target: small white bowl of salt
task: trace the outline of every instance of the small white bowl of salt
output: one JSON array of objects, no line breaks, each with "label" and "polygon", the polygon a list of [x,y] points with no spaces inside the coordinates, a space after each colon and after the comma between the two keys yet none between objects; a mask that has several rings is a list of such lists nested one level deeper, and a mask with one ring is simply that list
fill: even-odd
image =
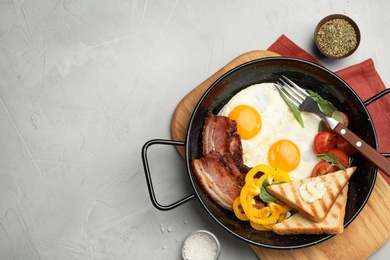
[{"label": "small white bowl of salt", "polygon": [[205,230],[199,230],[194,232],[187,236],[183,243],[182,250],[182,256],[184,260],[218,260],[220,253],[220,244],[216,236],[210,232]]}]

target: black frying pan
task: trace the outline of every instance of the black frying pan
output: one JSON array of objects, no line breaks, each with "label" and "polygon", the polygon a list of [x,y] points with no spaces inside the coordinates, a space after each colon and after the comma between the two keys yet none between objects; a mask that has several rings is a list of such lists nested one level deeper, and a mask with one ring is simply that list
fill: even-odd
[{"label": "black frying pan", "polygon": [[[162,140],[151,140],[144,145],[142,152],[144,167],[151,199],[155,207],[161,210],[169,210],[195,197],[199,199],[207,213],[223,228],[238,238],[257,246],[276,249],[295,249],[314,245],[329,239],[333,235],[291,235],[285,236],[277,235],[270,231],[258,231],[251,228],[248,224],[237,219],[233,213],[220,207],[209,198],[200,185],[190,166],[190,160],[202,157],[202,135],[203,125],[207,114],[209,110],[216,114],[227,103],[229,99],[242,89],[254,84],[266,82],[276,82],[283,74],[302,87],[312,90],[331,102],[340,110],[346,113],[350,120],[349,128],[370,145],[377,149],[377,140],[376,133],[366,106],[378,99],[385,94],[389,93],[388,89],[365,102],[360,99],[351,87],[339,77],[329,70],[310,62],[297,59],[280,57],[272,57],[250,61],[231,70],[214,82],[201,98],[194,110],[189,123],[185,142]],[[168,206],[164,206],[158,203],[154,193],[147,158],[147,150],[149,146],[155,144],[185,145],[185,158],[189,177],[196,194],[191,195]],[[362,210],[370,195],[374,186],[378,170],[374,165],[359,154],[354,154],[352,165],[358,167],[350,181],[344,226],[349,225]]]}]

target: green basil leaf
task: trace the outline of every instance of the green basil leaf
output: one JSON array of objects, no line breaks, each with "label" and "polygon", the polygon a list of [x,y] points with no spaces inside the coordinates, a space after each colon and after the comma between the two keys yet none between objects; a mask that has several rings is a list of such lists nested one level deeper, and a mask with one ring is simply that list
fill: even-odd
[{"label": "green basil leaf", "polygon": [[345,171],[347,169],[341,165],[340,162],[339,162],[336,160],[335,159],[331,153],[327,153],[329,154],[318,154],[316,155],[317,157],[318,158],[328,162],[332,165],[330,166],[336,166]]},{"label": "green basil leaf", "polygon": [[319,132],[326,130],[325,126],[323,121],[322,120],[319,122],[318,131]]},{"label": "green basil leaf", "polygon": [[264,189],[262,189],[260,193],[260,199],[264,202],[266,203],[273,202],[277,199],[276,198],[270,194]]},{"label": "green basil leaf", "polygon": [[271,186],[270,185],[268,181],[269,180],[264,180],[261,190],[259,195],[261,200],[264,202],[268,203],[270,202],[274,202],[276,199],[273,195],[269,194],[266,188],[267,186]]},{"label": "green basil leaf", "polygon": [[301,115],[301,111],[287,98],[286,97],[285,95],[280,93],[280,95],[283,99],[285,102],[289,107],[293,113],[294,116],[301,126],[303,129],[304,127],[304,123]]},{"label": "green basil leaf", "polygon": [[340,111],[335,110],[334,112],[333,110],[332,117],[332,118],[343,124],[344,124],[343,119],[340,113],[338,112]]},{"label": "green basil leaf", "polygon": [[[272,195],[267,191],[266,187],[270,186],[270,185],[267,179],[263,182],[260,192],[259,196],[262,201],[267,203],[277,201],[275,200],[279,200],[278,199]],[[278,182],[274,184],[273,185],[281,184],[285,182]]]},{"label": "green basil leaf", "polygon": [[318,94],[317,93],[310,90],[308,90],[309,95],[315,100],[318,105],[320,109],[323,113],[327,114],[330,112],[337,110],[332,103],[324,99]]}]

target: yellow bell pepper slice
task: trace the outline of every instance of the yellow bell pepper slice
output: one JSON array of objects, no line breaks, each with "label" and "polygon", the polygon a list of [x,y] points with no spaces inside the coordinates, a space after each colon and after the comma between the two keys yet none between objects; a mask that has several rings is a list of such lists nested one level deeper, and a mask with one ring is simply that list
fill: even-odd
[{"label": "yellow bell pepper slice", "polygon": [[250,220],[250,224],[252,227],[253,228],[260,231],[268,231],[272,230],[272,228],[273,224],[266,224],[264,225],[255,223],[251,221]]},{"label": "yellow bell pepper slice", "polygon": [[285,220],[287,215],[287,213],[281,213],[277,221],[277,223],[279,223]]},{"label": "yellow bell pepper slice", "polygon": [[276,210],[271,210],[271,208],[269,207],[263,207],[261,210],[267,214],[261,215],[263,216],[248,215],[249,220],[250,220],[255,223],[260,224],[272,224],[275,222],[276,222],[280,215],[280,212]]},{"label": "yellow bell pepper slice", "polygon": [[243,210],[240,200],[240,197],[238,197],[234,200],[233,205],[233,210],[237,218],[243,221],[248,221],[249,219]]},{"label": "yellow bell pepper slice", "polygon": [[260,188],[255,181],[256,180],[255,176],[258,172],[262,172],[264,173],[260,179],[264,177],[263,176],[273,171],[273,168],[267,165],[263,164],[259,164],[251,169],[246,175],[245,180],[245,186],[247,186],[248,191],[252,192],[250,193],[259,194],[260,192]]},{"label": "yellow bell pepper slice", "polygon": [[[267,180],[271,185],[275,182],[291,182],[289,175],[285,172],[271,167],[271,166],[265,164],[261,164],[252,168],[246,175],[244,187],[241,189],[240,196],[235,199],[233,203],[233,210],[238,219],[245,221],[249,221],[252,227],[258,230],[272,230],[272,225],[285,219],[287,214],[286,213],[292,209],[290,207],[273,202],[269,202],[267,206],[260,208],[256,208],[256,196],[259,196],[264,181]],[[258,172],[263,172],[264,174],[259,178],[255,177]]]},{"label": "yellow bell pepper slice", "polygon": [[273,179],[270,183],[271,185],[274,181],[285,182],[290,182],[292,181],[288,173],[282,170],[278,169],[274,169],[273,173],[271,177]]}]

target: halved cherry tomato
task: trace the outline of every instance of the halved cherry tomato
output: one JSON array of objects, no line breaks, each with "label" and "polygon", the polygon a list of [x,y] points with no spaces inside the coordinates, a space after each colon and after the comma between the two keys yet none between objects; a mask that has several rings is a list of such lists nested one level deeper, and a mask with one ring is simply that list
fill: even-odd
[{"label": "halved cherry tomato", "polygon": [[340,162],[340,163],[343,167],[347,168],[349,164],[349,158],[347,154],[343,151],[339,149],[333,149],[329,151],[333,156],[333,157],[336,161]]},{"label": "halved cherry tomato", "polygon": [[317,154],[328,153],[330,150],[335,148],[337,141],[336,137],[332,132],[326,131],[322,131],[317,133],[314,139],[314,150]]},{"label": "halved cherry tomato", "polygon": [[319,161],[315,166],[312,172],[312,177],[315,177],[323,175],[336,171],[336,167],[332,166],[331,165],[329,162],[325,161]]},{"label": "halved cherry tomato", "polygon": [[355,154],[357,151],[357,149],[347,142],[340,136],[337,136],[337,142],[336,146],[338,150],[339,149],[343,151],[349,156]]},{"label": "halved cherry tomato", "polygon": [[[341,123],[346,127],[348,127],[349,123],[349,119],[347,115],[341,111],[337,111],[340,115],[342,119],[342,122]],[[327,123],[324,122],[324,125],[327,130],[330,130],[330,128]],[[328,113],[328,116],[331,117],[333,116],[334,111]]]}]

